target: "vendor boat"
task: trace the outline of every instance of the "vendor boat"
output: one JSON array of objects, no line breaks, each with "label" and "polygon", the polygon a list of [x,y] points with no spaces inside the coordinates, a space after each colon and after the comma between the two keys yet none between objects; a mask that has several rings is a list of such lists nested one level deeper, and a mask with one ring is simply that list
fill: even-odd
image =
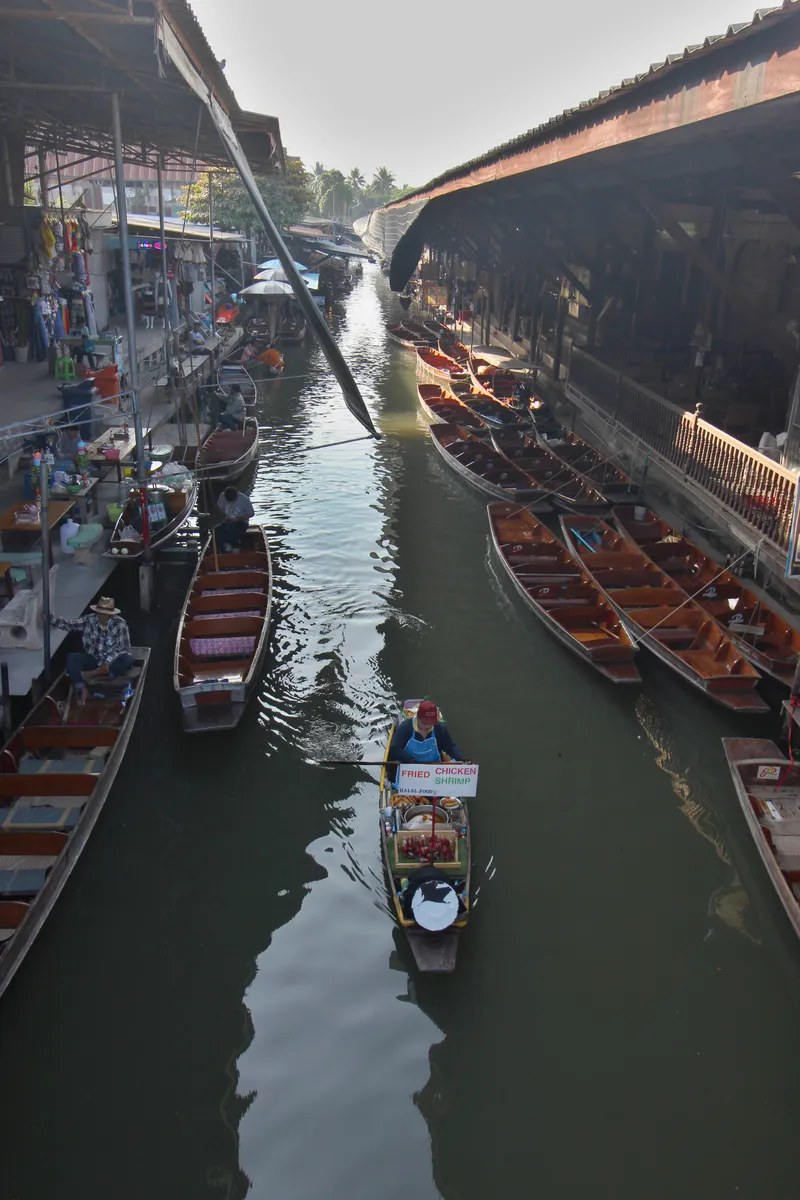
[{"label": "vendor boat", "polygon": [[261,678],[261,670],[267,648],[272,589],[271,561],[265,533],[261,527],[251,526],[245,535],[241,549],[232,553],[219,553],[214,536],[208,539],[191,582],[181,615],[174,660],[174,687],[182,705],[183,727],[186,732],[202,732],[235,728]]},{"label": "vendor boat", "polygon": [[571,650],[613,682],[642,682],[633,660],[636,649],[617,612],[580,563],[545,526],[528,511],[512,504],[492,503],[487,508],[491,538],[494,549],[519,595],[549,631]]},{"label": "vendor boat", "polygon": [[[392,789],[387,770],[388,754],[396,726],[396,721],[389,731],[379,783],[381,847],[388,885],[391,912],[408,939],[417,967],[421,972],[450,973],[455,969],[459,938],[467,924],[470,912],[471,840],[467,803],[461,798],[439,797],[434,806],[432,797],[400,794]],[[437,868],[450,884],[455,894],[453,901],[454,920],[447,928],[435,933],[424,928],[406,911],[411,907],[404,903],[404,893],[413,883],[414,872],[430,866]],[[399,720],[414,718],[420,700],[406,700]]]},{"label": "vendor boat", "polygon": [[432,422],[458,425],[478,437],[489,437],[489,431],[485,422],[452,394],[437,384],[418,384],[417,389],[421,409]]},{"label": "vendor boat", "polygon": [[454,360],[432,348],[419,346],[416,350],[418,364],[423,371],[431,374],[436,377],[447,381],[465,378],[464,368]]},{"label": "vendor boat", "polygon": [[494,447],[529,475],[546,491],[551,494],[554,507],[569,512],[607,513],[611,507],[611,502],[585,479],[533,438],[522,433],[501,433],[492,429],[491,437]]},{"label": "vendor boat", "polygon": [[[147,482],[147,501],[150,550],[156,550],[165,546],[189,520],[195,505],[198,487],[197,478],[187,473],[155,476]],[[145,543],[142,534],[142,515],[139,489],[134,487],[116,522],[104,557],[138,560],[145,553]]]},{"label": "vendor boat", "polygon": [[543,512],[553,511],[547,499],[549,492],[502,455],[461,426],[455,425],[436,424],[429,426],[429,433],[435,446],[449,466],[467,482],[493,499],[510,500],[517,499],[532,511]]},{"label": "vendor boat", "polygon": [[748,827],[771,881],[796,933],[800,936],[800,766],[789,760],[771,740],[723,738],[723,745],[739,802]]},{"label": "vendor boat", "polygon": [[560,459],[577,471],[610,498],[635,496],[639,490],[638,485],[634,484],[630,476],[601,454],[595,448],[575,434],[560,428],[554,433],[548,433],[534,416],[534,426],[538,440]]},{"label": "vendor boat", "polygon": [[295,344],[300,344],[305,340],[307,333],[307,322],[303,319],[298,320],[290,318],[282,324],[278,334],[278,339],[282,345]]},{"label": "vendor boat", "polygon": [[227,485],[238,479],[257,458],[259,453],[259,426],[255,416],[247,416],[243,430],[232,431],[221,428],[214,428],[199,446],[176,446],[171,461],[180,463],[196,473],[197,478]]},{"label": "vendor boat", "polygon": [[718,623],[752,665],[791,688],[800,652],[800,632],[770,607],[764,598],[745,586],[738,578],[648,509],[624,505],[615,509],[614,522],[620,533],[639,548],[687,595],[691,595],[698,605]]},{"label": "vendor boat", "polygon": [[99,817],[127,749],[139,709],[150,652],[148,648],[130,648],[134,666],[127,675],[93,683],[90,698],[78,707],[69,678],[63,673],[17,729],[0,752],[0,995],[10,982],[65,885]]},{"label": "vendor boat", "polygon": [[720,627],[697,603],[687,600],[686,594],[635,545],[605,523],[594,518],[575,515],[560,517],[562,531],[568,546],[617,610],[631,635],[645,644],[660,660],[693,686],[724,707],[737,712],[758,713],[770,710],[756,690],[759,674]]}]

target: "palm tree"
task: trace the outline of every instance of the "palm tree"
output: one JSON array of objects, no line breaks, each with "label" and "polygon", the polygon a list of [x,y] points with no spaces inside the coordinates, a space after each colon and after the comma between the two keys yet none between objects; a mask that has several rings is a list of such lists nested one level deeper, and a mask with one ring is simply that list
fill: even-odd
[{"label": "palm tree", "polygon": [[395,176],[387,168],[382,166],[377,169],[374,174],[372,183],[375,190],[384,193],[389,193],[395,188]]},{"label": "palm tree", "polygon": [[312,189],[319,200],[320,191],[323,179],[326,173],[326,169],[322,163],[317,161],[310,172],[311,183]]},{"label": "palm tree", "polygon": [[366,181],[359,168],[355,167],[350,170],[347,180],[355,195],[364,189]]}]

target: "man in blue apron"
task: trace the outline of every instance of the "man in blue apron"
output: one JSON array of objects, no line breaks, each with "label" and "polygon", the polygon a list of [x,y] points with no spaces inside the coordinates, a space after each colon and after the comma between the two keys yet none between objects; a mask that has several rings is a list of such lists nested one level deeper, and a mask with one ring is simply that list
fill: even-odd
[{"label": "man in blue apron", "polygon": [[[462,761],[462,755],[447,729],[440,721],[436,704],[429,700],[422,700],[419,705],[415,716],[402,722],[395,731],[389,750],[389,761],[405,763],[424,763],[446,761]],[[389,777],[393,779],[397,768],[389,768]]]}]

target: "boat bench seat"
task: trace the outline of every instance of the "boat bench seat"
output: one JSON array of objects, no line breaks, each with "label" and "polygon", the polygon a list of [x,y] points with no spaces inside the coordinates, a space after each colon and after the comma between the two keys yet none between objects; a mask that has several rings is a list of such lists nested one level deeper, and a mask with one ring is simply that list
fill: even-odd
[{"label": "boat bench seat", "polygon": [[28,911],[30,906],[26,902],[15,900],[0,901],[0,943],[8,941],[15,933]]},{"label": "boat bench seat", "polygon": [[247,674],[250,664],[250,658],[235,660],[216,660],[210,661],[205,664],[201,662],[190,662],[181,666],[181,675],[188,675],[190,682],[197,683],[218,681],[222,684],[234,684],[243,682]]},{"label": "boat bench seat", "polygon": [[695,638],[696,630],[691,627],[674,627],[662,626],[662,627],[651,630],[650,635],[656,640],[662,643],[666,644],[686,642],[690,642]]},{"label": "boat bench seat", "polygon": [[46,869],[23,869],[17,870],[11,869],[7,870],[0,868],[0,896],[24,896],[35,895],[44,885],[47,873]]},{"label": "boat bench seat", "polygon": [[61,807],[53,801],[58,798],[47,797],[47,804],[38,805],[32,804],[18,804],[6,809],[0,809],[0,830],[25,832],[30,831],[64,831],[73,829],[78,822],[83,805],[72,798]]},{"label": "boat bench seat", "polygon": [[255,636],[231,636],[227,637],[199,637],[190,639],[190,645],[193,656],[200,659],[250,656],[254,653],[256,642]]},{"label": "boat bench seat", "polygon": [[101,758],[83,757],[67,757],[55,760],[38,758],[31,756],[27,756],[21,760],[18,770],[21,775],[42,774],[53,771],[59,774],[78,774],[82,773],[99,774],[104,764]]}]

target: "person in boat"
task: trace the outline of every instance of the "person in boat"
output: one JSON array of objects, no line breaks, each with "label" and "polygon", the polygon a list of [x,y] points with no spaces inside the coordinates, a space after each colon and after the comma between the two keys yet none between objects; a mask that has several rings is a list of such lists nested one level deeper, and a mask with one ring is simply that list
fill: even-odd
[{"label": "person in boat", "polygon": [[88,697],[88,685],[112,677],[119,677],[128,673],[133,666],[129,628],[111,597],[101,597],[96,604],[90,606],[90,612],[73,619],[62,618],[51,614],[49,619],[52,626],[68,631],[79,631],[82,636],[82,650],[67,654],[66,672],[77,692],[78,704],[83,705]]},{"label": "person in boat", "polygon": [[523,378],[517,378],[514,383],[512,397],[514,407],[525,411],[529,410],[532,397],[532,391],[528,382]]},{"label": "person in boat", "polygon": [[[389,748],[388,760],[395,763],[417,763],[462,761],[462,755],[446,727],[441,722],[436,704],[429,700],[422,700],[419,705],[415,716],[402,722],[397,726]],[[389,769],[389,777],[393,780],[396,773],[396,766]]]},{"label": "person in boat", "polygon": [[274,374],[280,373],[284,368],[284,361],[280,353],[274,345],[270,345],[266,350],[257,356],[257,361],[267,367]]},{"label": "person in boat", "polygon": [[245,342],[240,359],[240,364],[245,365],[251,361],[255,360],[256,356],[255,346],[254,348],[252,341],[249,340]]},{"label": "person in boat", "polygon": [[235,552],[240,548],[250,520],[254,514],[254,509],[249,498],[234,487],[229,485],[222,493],[217,502],[218,509],[222,512],[224,519],[216,529],[217,543],[221,545],[223,552]]},{"label": "person in boat", "polygon": [[239,431],[244,427],[246,416],[246,404],[239,384],[232,384],[230,393],[226,407],[219,419],[219,426],[230,431]]}]

